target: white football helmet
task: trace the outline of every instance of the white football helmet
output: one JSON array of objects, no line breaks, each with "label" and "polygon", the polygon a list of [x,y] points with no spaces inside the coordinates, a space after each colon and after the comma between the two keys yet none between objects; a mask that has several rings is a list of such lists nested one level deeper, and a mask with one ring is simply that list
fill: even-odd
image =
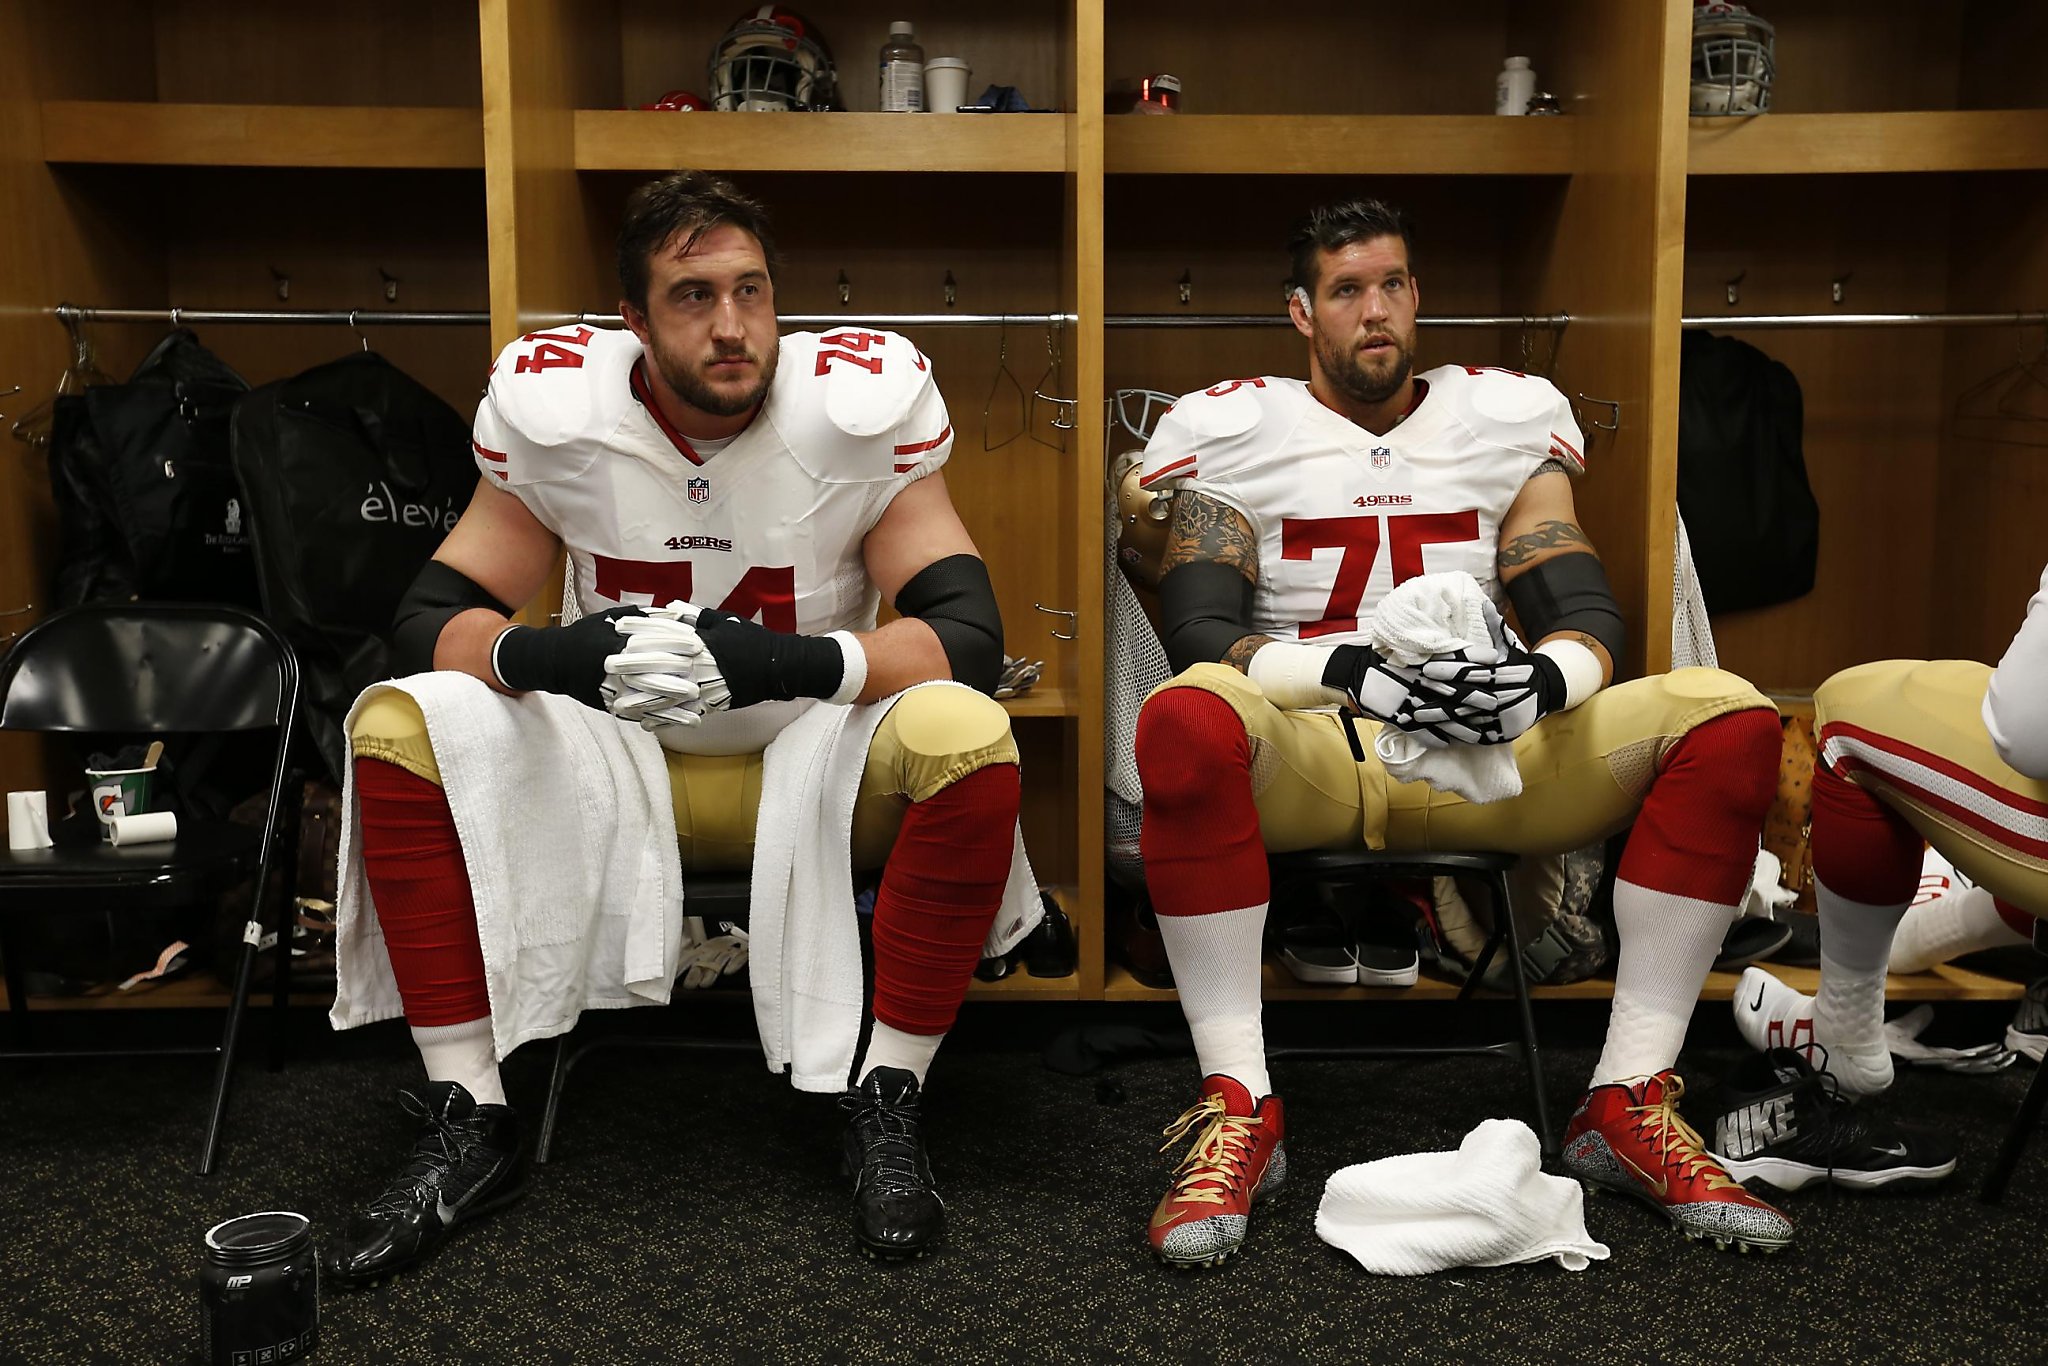
[{"label": "white football helmet", "polygon": [[1741,4],[1715,0],[1694,0],[1689,112],[1695,116],[1753,115],[1768,112],[1774,69],[1774,27]]},{"label": "white football helmet", "polygon": [[713,48],[708,75],[713,109],[720,111],[808,112],[833,108],[837,103],[836,77],[831,54],[815,26],[794,11],[766,3],[735,21]]}]

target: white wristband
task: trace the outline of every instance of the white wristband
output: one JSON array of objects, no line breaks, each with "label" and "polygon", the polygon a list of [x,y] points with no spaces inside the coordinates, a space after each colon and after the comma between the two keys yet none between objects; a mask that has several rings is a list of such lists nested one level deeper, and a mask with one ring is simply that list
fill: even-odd
[{"label": "white wristband", "polygon": [[868,676],[868,664],[863,646],[851,632],[833,631],[825,637],[837,643],[842,653],[842,680],[837,690],[824,700],[837,705],[849,705],[856,700],[866,684]]},{"label": "white wristband", "polygon": [[509,693],[516,691],[504,682],[498,663],[498,653],[504,639],[515,631],[523,628],[519,623],[512,623],[501,629],[492,642],[489,657],[489,665],[493,678],[498,687]]},{"label": "white wristband", "polygon": [[1578,706],[1602,687],[1604,670],[1599,658],[1591,649],[1573,640],[1559,639],[1546,642],[1538,646],[1535,652],[1549,657],[1558,665],[1566,684],[1566,696],[1563,707],[1569,709]]},{"label": "white wristband", "polygon": [[1276,706],[1282,709],[1303,709],[1340,705],[1346,700],[1342,691],[1323,685],[1322,678],[1333,651],[1331,647],[1299,644],[1294,642],[1272,641],[1254,651],[1246,674]]}]

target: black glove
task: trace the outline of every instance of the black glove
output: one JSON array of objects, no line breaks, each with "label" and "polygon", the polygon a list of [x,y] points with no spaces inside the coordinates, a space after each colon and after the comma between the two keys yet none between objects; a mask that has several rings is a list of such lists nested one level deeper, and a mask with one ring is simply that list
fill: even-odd
[{"label": "black glove", "polygon": [[567,626],[545,628],[513,627],[498,637],[491,662],[501,684],[512,691],[548,691],[568,696],[596,710],[607,709],[600,690],[606,679],[605,659],[625,649],[626,641],[613,624],[621,618],[642,615],[638,607],[623,606],[580,618]]},{"label": "black glove", "polygon": [[1371,646],[1348,644],[1334,647],[1321,681],[1324,686],[1343,692],[1350,706],[1358,712],[1388,724],[1401,725],[1400,716],[1412,701],[1410,683]]},{"label": "black glove", "polygon": [[1507,743],[1524,733],[1543,716],[1563,708],[1568,693],[1561,667],[1550,657],[1523,649],[1510,639],[1505,660],[1493,665],[1471,664],[1455,657],[1428,661],[1420,667],[1411,704],[1402,717],[1403,728],[1427,730],[1453,742],[1486,744]]},{"label": "black glove", "polygon": [[826,637],[779,632],[721,610],[699,609],[694,627],[712,656],[730,692],[729,708],[737,709],[772,700],[789,700],[802,697],[828,698],[837,692],[845,675],[845,657],[838,642]]}]

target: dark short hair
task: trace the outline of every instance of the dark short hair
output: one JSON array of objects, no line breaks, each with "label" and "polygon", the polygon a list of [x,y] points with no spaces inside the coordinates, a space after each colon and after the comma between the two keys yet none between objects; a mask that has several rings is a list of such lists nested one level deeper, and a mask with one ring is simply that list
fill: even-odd
[{"label": "dark short hair", "polygon": [[1320,275],[1320,252],[1339,250],[1352,244],[1384,236],[1399,236],[1412,261],[1412,227],[1407,214],[1399,208],[1377,199],[1360,198],[1318,206],[1294,224],[1288,243],[1293,283],[1314,294]]},{"label": "dark short hair", "polygon": [[682,171],[642,185],[628,198],[617,244],[617,270],[624,297],[643,312],[647,306],[651,257],[681,237],[680,248],[686,251],[708,230],[729,224],[749,232],[761,245],[772,282],[779,261],[767,210],[760,202],[739,192],[728,180],[700,172]]}]

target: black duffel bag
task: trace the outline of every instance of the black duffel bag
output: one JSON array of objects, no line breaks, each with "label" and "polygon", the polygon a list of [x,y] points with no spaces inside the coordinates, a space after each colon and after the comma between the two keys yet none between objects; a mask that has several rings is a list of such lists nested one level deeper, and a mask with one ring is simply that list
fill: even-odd
[{"label": "black duffel bag", "polygon": [[360,352],[252,391],[237,405],[232,424],[233,465],[252,508],[264,614],[293,644],[302,668],[305,727],[338,782],[347,756],[342,724],[361,688],[389,676],[387,635],[399,599],[466,507],[476,482],[468,421],[437,396],[375,353]]}]

